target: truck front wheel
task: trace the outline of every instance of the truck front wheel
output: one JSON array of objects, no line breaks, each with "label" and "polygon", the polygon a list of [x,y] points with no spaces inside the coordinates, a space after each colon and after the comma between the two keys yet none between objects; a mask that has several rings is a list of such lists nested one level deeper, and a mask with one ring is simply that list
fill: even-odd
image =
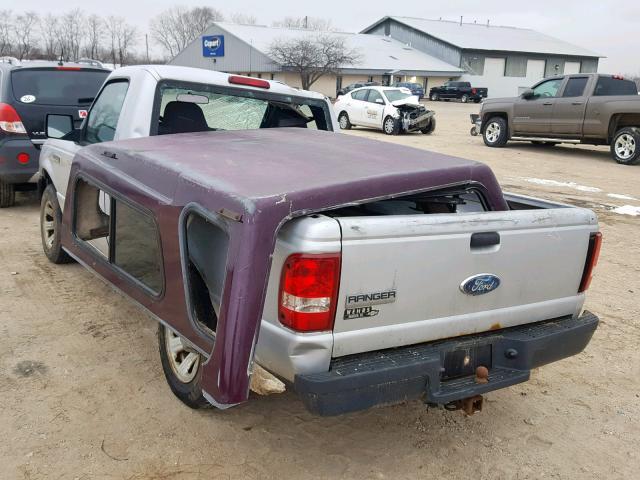
[{"label": "truck front wheel", "polygon": [[439,99],[439,97],[437,93],[432,93],[430,97],[430,100],[433,101],[438,101]]},{"label": "truck front wheel", "polygon": [[15,201],[15,192],[14,185],[5,182],[0,179],[0,208],[5,208],[13,206]]},{"label": "truck front wheel", "polygon": [[172,391],[178,399],[191,408],[196,409],[209,406],[208,402],[203,396],[201,384],[204,359],[201,354],[192,349],[184,339],[162,324],[158,325],[158,342],[161,361],[165,377]]},{"label": "truck front wheel", "polygon": [[493,147],[503,147],[508,142],[508,128],[506,120],[502,117],[493,117],[485,124],[483,132],[483,139],[486,146]]},{"label": "truck front wheel", "polygon": [[61,211],[54,186],[50,183],[45,189],[41,200],[40,217],[41,237],[44,253],[51,262],[57,264],[62,264],[71,262],[72,258],[62,249],[61,242],[62,211]]},{"label": "truck front wheel", "polygon": [[463,103],[467,103],[469,100],[469,96],[467,94],[463,94],[461,97],[461,102]]},{"label": "truck front wheel", "polygon": [[611,145],[611,153],[615,161],[620,164],[627,165],[634,165],[640,163],[640,128],[634,127],[625,127],[618,131],[615,135]]}]

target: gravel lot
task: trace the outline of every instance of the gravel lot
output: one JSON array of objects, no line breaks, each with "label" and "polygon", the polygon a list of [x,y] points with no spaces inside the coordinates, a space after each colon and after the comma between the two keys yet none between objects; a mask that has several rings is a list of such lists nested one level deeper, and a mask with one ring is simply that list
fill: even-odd
[{"label": "gravel lot", "polygon": [[596,209],[605,240],[597,275],[588,294],[587,307],[602,317],[601,325],[585,353],[534,372],[529,383],[487,395],[483,413],[470,417],[428,408],[417,402],[334,418],[319,418],[309,415],[293,394],[254,398],[246,405],[226,411],[191,411],[173,397],[163,377],[156,345],[155,323],[127,300],[77,265],[54,266],[42,255],[38,226],[38,200],[32,195],[19,195],[17,207],[0,211],[0,335],[5,339],[0,347],[0,426],[0,479],[78,479],[377,478],[381,479],[450,478],[532,479],[545,478],[603,479],[636,478],[640,468],[640,331],[637,320],[640,315],[640,216],[626,215],[615,207],[640,206],[640,168],[615,165],[606,148],[577,146],[539,147],[528,144],[510,144],[506,149],[488,149],[479,137],[470,137],[468,115],[477,111],[479,106],[454,103],[428,103],[437,110],[438,128],[433,136],[415,134],[389,138],[381,133],[357,128],[350,133],[484,161],[493,168],[505,189]]}]

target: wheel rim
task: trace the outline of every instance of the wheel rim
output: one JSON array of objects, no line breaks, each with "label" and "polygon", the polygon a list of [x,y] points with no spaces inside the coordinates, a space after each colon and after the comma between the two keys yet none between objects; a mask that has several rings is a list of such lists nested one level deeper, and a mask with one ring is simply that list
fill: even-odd
[{"label": "wheel rim", "polygon": [[390,134],[391,133],[393,132],[394,128],[394,121],[390,118],[385,121],[385,132]]},{"label": "wheel rim", "polygon": [[491,122],[487,127],[485,131],[485,136],[488,142],[495,143],[499,138],[501,131],[501,126],[496,122]]},{"label": "wheel rim", "polygon": [[431,100],[434,101],[438,100],[437,99],[437,94],[436,96],[435,94],[431,96]]},{"label": "wheel rim", "polygon": [[620,158],[624,160],[631,158],[635,154],[636,148],[636,144],[635,140],[632,135],[626,134],[621,134],[616,140],[615,145],[615,149],[616,155]]},{"label": "wheel rim", "polygon": [[200,361],[200,355],[187,347],[180,336],[177,335],[172,331],[165,327],[165,346],[167,354],[172,370],[181,383],[190,383],[195,377],[197,373]]},{"label": "wheel rim", "polygon": [[467,103],[468,97],[465,95],[463,95],[461,99],[462,101],[462,103]]},{"label": "wheel rim", "polygon": [[52,249],[55,238],[55,211],[52,202],[48,199],[45,204],[43,214],[42,229],[42,233],[45,245],[48,250]]},{"label": "wheel rim", "polygon": [[340,118],[339,124],[342,129],[346,129],[347,125],[347,119],[346,115],[342,115]]}]

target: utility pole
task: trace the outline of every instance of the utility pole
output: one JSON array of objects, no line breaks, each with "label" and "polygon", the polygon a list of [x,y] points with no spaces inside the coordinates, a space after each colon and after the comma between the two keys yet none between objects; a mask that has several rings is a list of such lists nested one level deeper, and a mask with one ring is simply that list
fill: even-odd
[{"label": "utility pole", "polygon": [[307,29],[308,29],[308,16],[305,16],[304,19],[304,28]]},{"label": "utility pole", "polygon": [[149,52],[148,34],[145,34],[146,52],[146,60],[147,64],[150,63]]}]

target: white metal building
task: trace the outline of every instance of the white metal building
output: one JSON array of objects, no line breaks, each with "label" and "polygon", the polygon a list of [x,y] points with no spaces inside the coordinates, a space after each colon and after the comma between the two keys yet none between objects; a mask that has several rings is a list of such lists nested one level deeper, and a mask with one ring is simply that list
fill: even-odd
[{"label": "white metal building", "polygon": [[596,53],[530,29],[482,24],[457,22],[406,17],[387,16],[364,29],[362,33],[387,36],[464,70],[459,80],[469,81],[475,86],[489,88],[489,97],[504,96],[515,96],[542,78],[554,75],[576,73],[592,73],[597,71],[600,56]]},{"label": "white metal building", "polygon": [[[301,87],[300,77],[269,57],[270,46],[275,42],[310,36],[317,36],[319,32],[297,29],[291,29],[217,22],[212,25],[200,36],[169,62],[169,64],[202,68],[278,80],[295,87]],[[435,56],[388,36],[337,32],[323,32],[343,38],[347,47],[358,51],[361,58],[357,65],[344,65],[338,75],[326,75],[312,85],[311,89],[335,98],[337,90],[351,83],[366,81],[376,81],[383,83],[402,81],[418,82],[428,88],[439,85],[452,78],[456,78],[465,73],[463,69]]]}]

